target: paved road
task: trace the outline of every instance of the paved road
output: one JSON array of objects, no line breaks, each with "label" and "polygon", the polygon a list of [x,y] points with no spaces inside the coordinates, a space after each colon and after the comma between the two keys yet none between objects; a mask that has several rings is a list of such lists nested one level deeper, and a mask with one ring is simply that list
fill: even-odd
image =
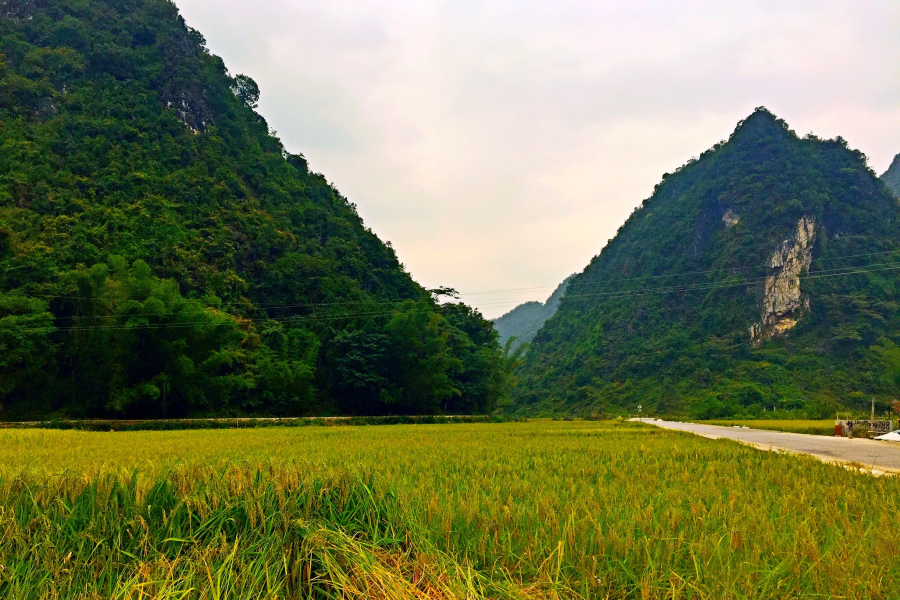
[{"label": "paved road", "polygon": [[671,429],[689,432],[713,439],[726,438],[774,450],[808,454],[827,462],[856,463],[874,471],[900,473],[900,443],[870,440],[820,436],[772,431],[664,421],[656,421],[652,419],[636,419],[644,422]]}]

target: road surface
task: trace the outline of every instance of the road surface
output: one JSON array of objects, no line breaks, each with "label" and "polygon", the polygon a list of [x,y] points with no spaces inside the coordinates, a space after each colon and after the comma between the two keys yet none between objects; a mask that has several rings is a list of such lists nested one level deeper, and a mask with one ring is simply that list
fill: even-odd
[{"label": "road surface", "polygon": [[725,438],[734,440],[765,449],[810,455],[826,462],[850,464],[863,467],[876,473],[893,473],[900,474],[900,443],[881,441],[801,434],[773,431],[665,421],[650,419],[635,419],[640,421],[669,429],[685,431],[713,439]]}]

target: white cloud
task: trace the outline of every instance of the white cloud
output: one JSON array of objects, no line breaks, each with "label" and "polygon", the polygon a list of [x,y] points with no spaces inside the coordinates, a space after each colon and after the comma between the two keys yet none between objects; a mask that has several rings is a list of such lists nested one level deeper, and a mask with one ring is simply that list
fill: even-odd
[{"label": "white cloud", "polygon": [[506,1],[273,0],[251,3],[234,0],[176,0],[189,24],[203,31],[212,51],[222,56],[232,71],[252,75],[262,88],[261,111],[292,151],[301,152],[358,206],[368,225],[392,244],[415,278],[427,286],[448,285],[467,292],[543,287],[509,294],[474,295],[465,298],[495,317],[520,300],[544,298],[564,276],[583,268],[666,173],[725,137],[756,105],[766,105],[801,133],[812,131],[826,138],[840,135],[870,156],[873,167],[882,172],[900,149],[900,71],[895,66],[900,50],[900,4],[889,0],[727,1]]}]

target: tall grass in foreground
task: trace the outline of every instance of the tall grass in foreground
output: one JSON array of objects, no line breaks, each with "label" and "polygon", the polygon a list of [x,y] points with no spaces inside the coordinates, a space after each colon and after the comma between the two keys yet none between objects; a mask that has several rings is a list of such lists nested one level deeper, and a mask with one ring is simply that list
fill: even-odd
[{"label": "tall grass in foreground", "polygon": [[462,567],[398,524],[402,523],[395,495],[377,495],[366,482],[345,476],[323,481],[304,469],[257,465],[217,472],[201,469],[179,469],[148,487],[112,476],[94,480],[64,479],[38,484],[20,479],[9,484],[3,499],[0,592],[8,600],[32,598],[391,598],[459,598],[481,596],[482,589],[505,595],[504,589]]},{"label": "tall grass in foreground", "polygon": [[515,424],[327,429],[116,433],[0,431],[0,598],[310,598],[785,598],[808,597],[889,598],[900,596],[900,559],[896,537],[900,507],[900,480],[877,479],[807,459],[762,452],[723,440],[714,441],[637,424],[544,422]]}]

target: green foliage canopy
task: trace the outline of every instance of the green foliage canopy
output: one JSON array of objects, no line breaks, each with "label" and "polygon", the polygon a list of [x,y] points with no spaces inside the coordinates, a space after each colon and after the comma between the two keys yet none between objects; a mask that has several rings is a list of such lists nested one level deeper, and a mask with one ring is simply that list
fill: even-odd
[{"label": "green foliage canopy", "polygon": [[1,418],[53,415],[92,416],[172,416],[242,414],[419,413],[446,410],[490,411],[507,396],[511,381],[503,352],[490,324],[473,313],[460,322],[407,274],[392,249],[363,224],[355,208],[322,175],[311,171],[303,155],[289,153],[255,111],[260,89],[250,77],[230,75],[221,59],[207,52],[202,34],[188,27],[169,0],[40,0],[8,0],[0,17],[0,334]]}]

